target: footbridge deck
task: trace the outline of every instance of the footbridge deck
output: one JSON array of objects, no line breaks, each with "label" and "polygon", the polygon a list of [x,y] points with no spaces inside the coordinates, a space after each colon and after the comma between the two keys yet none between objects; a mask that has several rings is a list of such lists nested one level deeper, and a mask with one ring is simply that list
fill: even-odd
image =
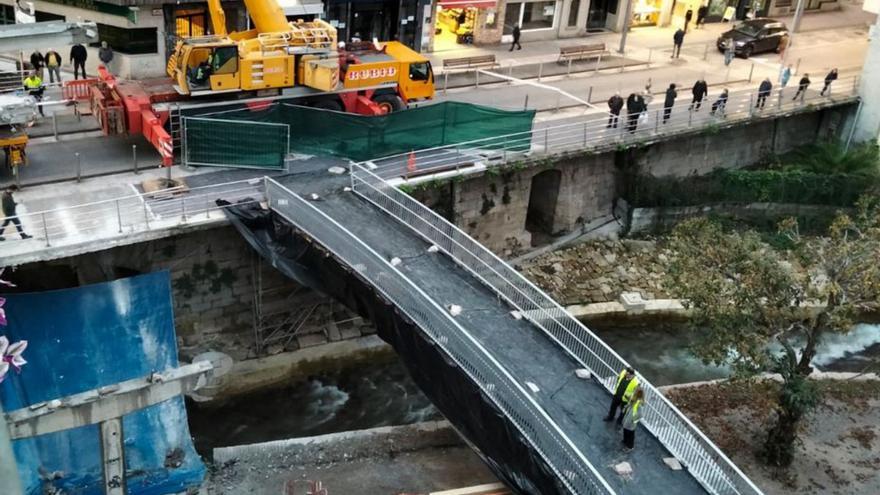
[{"label": "footbridge deck", "polygon": [[[758,490],[736,467],[648,382],[643,385],[646,393],[645,416],[637,433],[635,450],[624,452],[619,429],[601,420],[607,410],[613,379],[625,363],[618,355],[547,296],[472,239],[422,205],[362,167],[353,164],[351,178],[319,171],[266,180],[266,194],[270,208],[328,251],[370,285],[416,325],[478,388],[484,403],[491,404],[518,433],[519,439],[543,471],[553,474],[555,493],[679,493],[758,494]],[[506,479],[524,492],[547,493],[524,473]],[[633,475],[619,476],[612,467],[625,460],[633,466]],[[680,471],[670,470],[662,459],[673,455],[687,467]],[[578,379],[573,371],[586,367],[595,375],[589,380]]]}]

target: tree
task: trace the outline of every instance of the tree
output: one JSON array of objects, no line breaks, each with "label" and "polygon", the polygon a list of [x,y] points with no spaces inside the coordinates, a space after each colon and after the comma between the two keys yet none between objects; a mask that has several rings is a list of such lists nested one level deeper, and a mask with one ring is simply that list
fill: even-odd
[{"label": "tree", "polygon": [[778,225],[783,247],[770,247],[755,231],[729,232],[706,218],[691,219],[678,225],[671,236],[670,245],[677,255],[669,270],[669,286],[693,312],[692,325],[699,330],[693,349],[706,363],[731,365],[740,377],[773,370],[782,376],[782,384],[777,398],[775,422],[769,430],[761,455],[769,465],[785,467],[791,464],[801,419],[819,402],[816,388],[807,378],[812,371],[811,362],[824,335],[831,332],[846,333],[853,327],[854,317],[863,312],[876,312],[880,307],[880,204],[876,196],[859,200],[853,215],[838,214],[823,237],[805,237],[799,233],[797,220],[788,219]]}]

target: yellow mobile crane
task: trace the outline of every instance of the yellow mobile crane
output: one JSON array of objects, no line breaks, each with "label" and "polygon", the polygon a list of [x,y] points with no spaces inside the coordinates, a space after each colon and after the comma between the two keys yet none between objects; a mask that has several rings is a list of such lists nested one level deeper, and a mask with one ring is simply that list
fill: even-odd
[{"label": "yellow mobile crane", "polygon": [[386,113],[404,108],[408,102],[434,98],[434,78],[429,60],[400,42],[338,44],[336,28],[322,20],[288,22],[276,0],[244,0],[255,27],[247,31],[227,33],[225,15],[219,0],[208,0],[214,35],[179,40],[167,66],[167,72],[174,81],[175,90],[182,95],[200,96],[243,91],[300,98],[302,103],[316,107],[370,115]]}]

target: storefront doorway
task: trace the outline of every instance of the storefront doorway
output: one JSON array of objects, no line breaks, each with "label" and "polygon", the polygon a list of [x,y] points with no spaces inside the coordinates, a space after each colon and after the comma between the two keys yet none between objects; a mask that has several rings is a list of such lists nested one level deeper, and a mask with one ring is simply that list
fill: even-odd
[{"label": "storefront doorway", "polygon": [[618,0],[592,0],[589,4],[589,8],[587,22],[587,30],[605,30],[608,13],[616,14],[617,8]]},{"label": "storefront doorway", "polygon": [[474,43],[474,39],[480,39],[480,30],[488,26],[494,26],[494,10],[496,6],[496,0],[471,1],[467,0],[439,0],[435,12],[436,20],[434,24],[433,43],[433,52],[454,50]]},{"label": "storefront doorway", "polygon": [[507,2],[505,13],[503,35],[512,35],[513,27],[518,24],[522,32],[538,30],[553,29],[556,27],[556,20],[559,8],[556,0],[544,1],[537,1],[513,2]]}]

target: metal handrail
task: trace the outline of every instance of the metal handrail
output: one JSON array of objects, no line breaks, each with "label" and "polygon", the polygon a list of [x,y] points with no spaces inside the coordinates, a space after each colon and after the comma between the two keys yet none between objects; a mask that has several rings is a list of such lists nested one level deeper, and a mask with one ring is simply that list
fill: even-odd
[{"label": "metal handrail", "polygon": [[[756,110],[757,92],[750,90],[731,91],[723,112],[708,115],[714,100],[705,98],[700,111],[680,111],[682,104],[674,108],[667,121],[663,123],[663,110],[657,107],[647,111],[648,122],[638,122],[635,132],[627,132],[627,114],[620,115],[617,129],[607,130],[610,113],[602,112],[598,117],[526,131],[484,138],[428,148],[415,151],[416,165],[419,174],[423,175],[434,170],[446,170],[453,167],[458,168],[479,161],[481,152],[493,152],[496,159],[491,166],[522,159],[528,154],[543,153],[547,155],[619,145],[634,144],[678,132],[702,129],[757,117],[765,117],[800,108],[817,101],[826,101],[830,96],[820,96],[815,89],[823,83],[817,80],[803,96],[794,101],[790,97],[796,90],[797,84],[771,91],[762,110]],[[360,163],[384,179],[408,176],[406,165],[411,153],[404,152],[371,159]],[[854,76],[837,80],[833,89],[838,96],[843,86],[846,96],[856,95],[859,78]],[[679,102],[690,100],[683,95]]]},{"label": "metal handrail", "polygon": [[[409,227],[421,236],[438,247],[518,310],[582,365],[593,372],[607,390],[612,391],[615,375],[629,364],[594,334],[542,291],[472,238],[419,202],[391,185],[359,164],[352,164],[351,185],[355,192]],[[761,494],[760,490],[686,417],[644,378],[641,383],[646,395],[644,424],[668,449],[688,467],[693,476],[711,492],[721,494]]]},{"label": "metal handrail", "polygon": [[[448,312],[403,273],[349,230],[292,191],[270,178],[266,178],[266,195],[271,208],[318,242],[347,264],[424,331],[469,377],[503,412],[554,472],[559,482],[573,494],[615,494],[613,490],[578,448],[537,402],[473,335],[455,321]],[[377,273],[370,277],[371,267]]]}]

